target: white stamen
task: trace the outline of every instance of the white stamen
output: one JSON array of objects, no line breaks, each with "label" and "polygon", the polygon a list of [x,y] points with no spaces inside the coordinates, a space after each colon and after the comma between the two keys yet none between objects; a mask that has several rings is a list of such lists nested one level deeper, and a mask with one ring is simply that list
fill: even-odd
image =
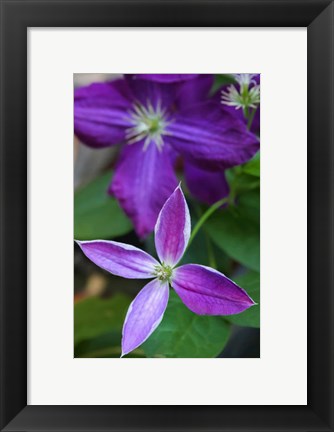
[{"label": "white stamen", "polygon": [[233,74],[240,87],[239,91],[234,85],[227,86],[227,90],[221,92],[221,103],[229,106],[233,106],[237,109],[241,108],[244,110],[247,108],[251,108],[255,109],[260,103],[260,87],[253,78],[256,74]]},{"label": "white stamen", "polygon": [[249,74],[245,73],[243,74],[234,74],[234,77],[240,86],[240,87],[244,87],[244,86],[248,88],[251,84],[257,85],[256,81],[252,78],[256,76],[256,74]]},{"label": "white stamen", "polygon": [[155,267],[155,274],[154,272],[155,277],[161,281],[169,281],[171,278],[173,273],[173,269],[171,267],[164,264],[163,264]]},{"label": "white stamen", "polygon": [[133,126],[129,127],[126,131],[126,138],[128,145],[145,139],[143,147],[144,152],[153,141],[160,152],[162,150],[164,143],[163,135],[168,135],[166,128],[171,121],[167,116],[165,108],[162,108],[160,99],[157,103],[155,109],[151,101],[147,100],[146,102],[146,106],[139,104],[135,104],[132,111],[129,112],[130,120]]}]

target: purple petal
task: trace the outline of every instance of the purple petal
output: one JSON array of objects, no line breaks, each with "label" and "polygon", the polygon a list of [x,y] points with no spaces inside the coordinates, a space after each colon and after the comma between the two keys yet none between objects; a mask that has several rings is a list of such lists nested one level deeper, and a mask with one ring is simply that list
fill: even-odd
[{"label": "purple petal", "polygon": [[137,79],[142,79],[149,80],[157,82],[165,83],[169,83],[190,80],[198,76],[198,74],[138,74],[134,75]]},{"label": "purple petal", "polygon": [[185,109],[193,105],[207,100],[209,93],[214,81],[213,75],[201,74],[197,78],[190,80],[184,81],[179,87],[177,91],[176,98],[176,104],[179,109]]},{"label": "purple petal", "polygon": [[127,354],[139,346],[148,338],[161,322],[164,313],[167,306],[169,295],[169,286],[168,282],[162,282],[156,279],[147,284],[139,293],[129,307],[125,320],[123,328],[122,347],[122,356]]},{"label": "purple petal", "polygon": [[185,161],[184,166],[185,177],[187,185],[192,195],[202,202],[210,205],[218,201],[223,198],[228,196],[229,192],[229,187],[225,177],[225,173],[223,169],[217,170],[206,170],[193,164],[188,161]]},{"label": "purple petal", "polygon": [[[236,109],[235,107],[231,106],[224,106],[223,109],[230,113],[232,115],[242,121],[246,126],[248,122],[243,113],[242,109]],[[250,131],[255,134],[260,135],[260,108],[259,106],[256,110],[252,124]]]},{"label": "purple petal", "polygon": [[115,195],[124,211],[133,222],[136,232],[140,237],[144,237],[153,230],[160,210],[165,202],[177,185],[177,179],[175,175],[167,146],[163,147],[162,151],[159,151],[156,145],[152,142],[144,152],[143,147],[143,143],[139,142],[134,144],[125,146],[122,152],[121,157],[116,168],[112,183],[108,192]]},{"label": "purple petal", "polygon": [[175,99],[177,91],[181,83],[175,82],[167,83],[148,80],[138,79],[138,75],[125,74],[125,79],[134,96],[135,100],[145,107],[147,108],[151,105],[155,108],[160,107],[164,110],[168,110],[175,103]]},{"label": "purple petal", "polygon": [[156,260],[147,253],[135,247],[130,245],[112,241],[96,240],[92,241],[77,241],[83,252],[90,260],[103,269],[115,275],[131,279],[146,279],[154,277],[155,266],[160,264]]},{"label": "purple petal", "polygon": [[218,102],[212,101],[199,104],[178,114],[168,127],[168,142],[187,159],[190,159],[203,166],[208,166],[209,163],[226,168],[241,164],[249,160],[259,150],[259,143],[258,139],[255,135],[248,131],[245,124],[222,107]]},{"label": "purple petal", "polygon": [[183,255],[189,240],[191,228],[189,210],[181,188],[178,186],[171,196],[168,199],[161,210],[155,227],[155,242],[157,253],[162,263],[173,266],[181,259]]},{"label": "purple petal", "polygon": [[199,315],[230,315],[239,313],[247,309],[255,304],[245,291],[221,273],[211,268],[194,264],[187,264],[174,270],[172,282],[173,287],[184,303],[190,310]]},{"label": "purple petal", "polygon": [[131,107],[131,93],[124,79],[106,83],[97,83],[84,87],[75,90],[74,105],[74,131],[76,136],[84,143],[93,147],[105,147],[122,142],[125,138],[125,131],[129,126],[129,122],[127,110]]}]

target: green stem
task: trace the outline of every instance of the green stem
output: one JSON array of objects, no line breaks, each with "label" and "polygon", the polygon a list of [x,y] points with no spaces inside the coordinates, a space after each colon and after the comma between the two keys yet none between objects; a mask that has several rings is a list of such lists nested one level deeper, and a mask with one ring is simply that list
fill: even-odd
[{"label": "green stem", "polygon": [[209,234],[205,234],[206,242],[208,253],[209,263],[210,267],[216,269],[217,267],[217,263],[216,261],[214,252],[211,241],[208,235]]},{"label": "green stem", "polygon": [[247,119],[248,121],[249,115],[249,110],[247,106],[243,108],[243,112],[245,119]]},{"label": "green stem", "polygon": [[250,130],[253,122],[254,118],[257,108],[253,109],[248,117],[248,121],[247,126],[248,130]]},{"label": "green stem", "polygon": [[218,201],[209,208],[201,217],[195,226],[190,237],[188,244],[188,248],[203,224],[214,212],[224,204],[228,202],[228,197],[227,197]]}]

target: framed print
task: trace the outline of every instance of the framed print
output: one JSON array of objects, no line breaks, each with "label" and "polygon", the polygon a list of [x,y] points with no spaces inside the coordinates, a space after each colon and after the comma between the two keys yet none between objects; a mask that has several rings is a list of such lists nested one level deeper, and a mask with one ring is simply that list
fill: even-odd
[{"label": "framed print", "polygon": [[332,0],[279,2],[269,0],[232,2],[73,1],[2,1],[1,41],[1,177],[1,430],[296,430],[333,431],[333,338],[332,213],[333,197],[333,4]]}]

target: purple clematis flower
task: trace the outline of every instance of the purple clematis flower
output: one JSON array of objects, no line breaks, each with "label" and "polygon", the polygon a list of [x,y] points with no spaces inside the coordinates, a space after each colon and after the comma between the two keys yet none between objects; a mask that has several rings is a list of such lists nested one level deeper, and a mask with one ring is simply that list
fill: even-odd
[{"label": "purple clematis flower", "polygon": [[160,324],[167,306],[169,295],[169,285],[171,285],[184,303],[190,310],[199,315],[228,315],[240,313],[255,304],[245,291],[221,273],[211,268],[195,264],[188,264],[176,267],[185,252],[191,233],[189,209],[180,186],[179,185],[165,203],[159,214],[155,229],[155,246],[160,262],[142,250],[127,244],[111,241],[98,240],[77,242],[86,256],[97,265],[113,274],[127,278],[144,279],[153,279],[141,290],[128,309],[123,328],[122,347],[122,356],[132,351],[144,342]]},{"label": "purple clematis flower", "polygon": [[120,144],[122,147],[109,192],[116,197],[124,211],[132,221],[138,236],[143,237],[153,230],[160,210],[163,204],[179,183],[174,171],[175,161],[180,157],[184,160],[186,182],[192,194],[200,200],[210,204],[227,195],[228,189],[224,173],[224,169],[247,162],[259,149],[259,139],[252,133],[248,131],[244,121],[231,114],[227,108],[223,107],[217,97],[208,97],[213,81],[213,75],[179,74],[148,74],[144,75],[127,75],[122,79],[104,83],[100,83],[76,89],[74,103],[74,132],[82,142],[92,147],[98,148]]}]

